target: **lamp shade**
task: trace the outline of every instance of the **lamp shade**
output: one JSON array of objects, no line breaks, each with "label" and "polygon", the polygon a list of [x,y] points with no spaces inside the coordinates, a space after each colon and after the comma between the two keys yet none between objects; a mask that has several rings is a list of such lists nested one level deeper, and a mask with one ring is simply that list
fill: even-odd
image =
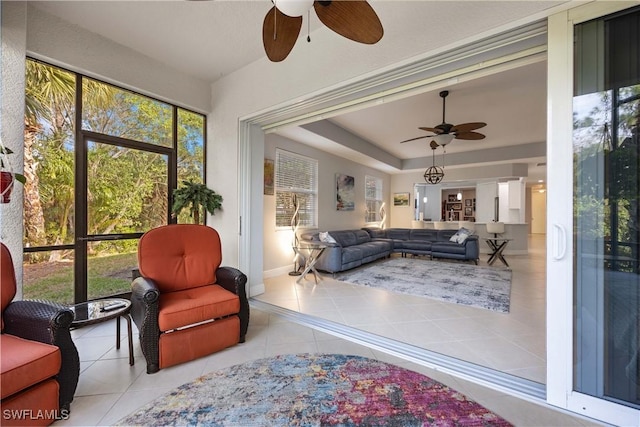
[{"label": "lamp shade", "polygon": [[459,191],[456,196],[457,200],[460,200],[458,201],[462,200],[462,196],[463,197],[461,192]]},{"label": "lamp shade", "polygon": [[288,16],[293,17],[301,16],[310,9],[313,5],[313,0],[275,0],[274,2],[277,9],[284,14]]}]

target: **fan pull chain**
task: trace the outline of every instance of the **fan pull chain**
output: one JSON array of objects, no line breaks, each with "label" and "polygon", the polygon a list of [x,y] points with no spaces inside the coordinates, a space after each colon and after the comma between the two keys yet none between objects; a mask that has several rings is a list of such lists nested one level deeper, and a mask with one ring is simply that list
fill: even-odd
[{"label": "fan pull chain", "polygon": [[276,40],[277,38],[277,1],[274,0],[274,29],[273,40]]},{"label": "fan pull chain", "polygon": [[310,9],[308,10],[307,29],[308,31],[307,42],[309,42],[311,41],[310,34]]}]

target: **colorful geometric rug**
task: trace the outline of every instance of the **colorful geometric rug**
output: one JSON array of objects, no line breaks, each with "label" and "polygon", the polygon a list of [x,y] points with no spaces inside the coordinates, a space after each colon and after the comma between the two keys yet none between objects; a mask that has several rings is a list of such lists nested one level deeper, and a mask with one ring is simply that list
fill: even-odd
[{"label": "colorful geometric rug", "polygon": [[465,396],[426,376],[394,365],[358,356],[331,354],[298,354],[272,357],[238,365],[200,377],[151,402],[120,421],[117,425],[243,426],[493,426],[510,426],[508,422]]},{"label": "colorful geometric rug", "polygon": [[379,261],[336,275],[336,280],[353,284],[386,290],[391,292],[435,299],[446,302],[471,306],[500,312],[509,313],[512,270],[493,267],[488,267],[472,265],[455,262],[441,262],[430,260],[398,257]]}]

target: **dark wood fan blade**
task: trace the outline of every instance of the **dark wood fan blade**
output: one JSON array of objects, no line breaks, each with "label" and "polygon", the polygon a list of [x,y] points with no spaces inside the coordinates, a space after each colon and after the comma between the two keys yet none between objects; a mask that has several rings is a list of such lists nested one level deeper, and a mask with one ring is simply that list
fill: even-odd
[{"label": "dark wood fan blade", "polygon": [[420,139],[432,137],[434,135],[429,135],[425,136],[422,136],[402,141],[399,143],[404,143]]},{"label": "dark wood fan blade", "polygon": [[423,127],[419,127],[419,129],[437,134],[437,135],[442,133],[444,132],[443,129],[439,128]]},{"label": "dark wood fan blade", "polygon": [[302,24],[303,16],[294,17],[290,17],[284,14],[274,7],[266,14],[263,24],[263,43],[265,51],[269,59],[274,62],[279,62],[285,59],[291,51],[297,40]]},{"label": "dark wood fan blade", "polygon": [[482,134],[477,132],[464,132],[460,133],[457,133],[455,136],[456,139],[465,140],[480,140],[485,138],[485,135]]},{"label": "dark wood fan blade", "polygon": [[336,0],[328,1],[316,0],[313,5],[317,15],[322,23],[335,32],[347,38],[361,43],[370,44],[375,44],[382,38],[384,31],[381,23],[376,13],[366,0]]},{"label": "dark wood fan blade", "polygon": [[470,123],[465,123],[453,126],[450,131],[454,133],[459,133],[472,131],[486,126],[486,123],[480,122],[474,122]]}]

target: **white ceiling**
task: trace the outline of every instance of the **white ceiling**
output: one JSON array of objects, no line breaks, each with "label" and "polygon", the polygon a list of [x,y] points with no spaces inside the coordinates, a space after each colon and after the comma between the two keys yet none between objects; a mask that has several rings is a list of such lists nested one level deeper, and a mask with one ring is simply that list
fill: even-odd
[{"label": "white ceiling", "polygon": [[[137,51],[181,71],[203,80],[212,82],[265,56],[261,39],[262,20],[272,5],[270,1],[60,1],[51,0],[31,3],[36,7]],[[488,137],[480,141],[453,141],[446,149],[450,153],[544,141],[546,137],[546,75],[545,62],[448,87],[446,119],[451,124],[483,120],[488,125],[480,131]],[[453,34],[459,39],[475,34],[474,26],[483,20],[510,21],[553,7],[561,1],[371,1],[385,28],[384,43],[401,43],[410,34],[420,34],[425,51],[454,41]],[[399,141],[424,134],[418,126],[434,126],[442,122],[442,102],[438,90],[334,117],[329,120],[401,160],[429,156],[428,138],[400,145]],[[367,164],[367,153],[350,153],[338,144],[331,144],[318,138],[315,143]],[[544,158],[529,159],[531,180],[544,178],[544,167],[536,167]],[[319,23],[315,14],[311,13],[310,27],[312,39],[314,31],[330,31]],[[313,43],[306,43],[306,16],[303,34],[294,49],[313,49]],[[290,137],[301,134],[300,129],[283,129],[280,134]],[[345,41],[336,34],[336,43]]]}]

